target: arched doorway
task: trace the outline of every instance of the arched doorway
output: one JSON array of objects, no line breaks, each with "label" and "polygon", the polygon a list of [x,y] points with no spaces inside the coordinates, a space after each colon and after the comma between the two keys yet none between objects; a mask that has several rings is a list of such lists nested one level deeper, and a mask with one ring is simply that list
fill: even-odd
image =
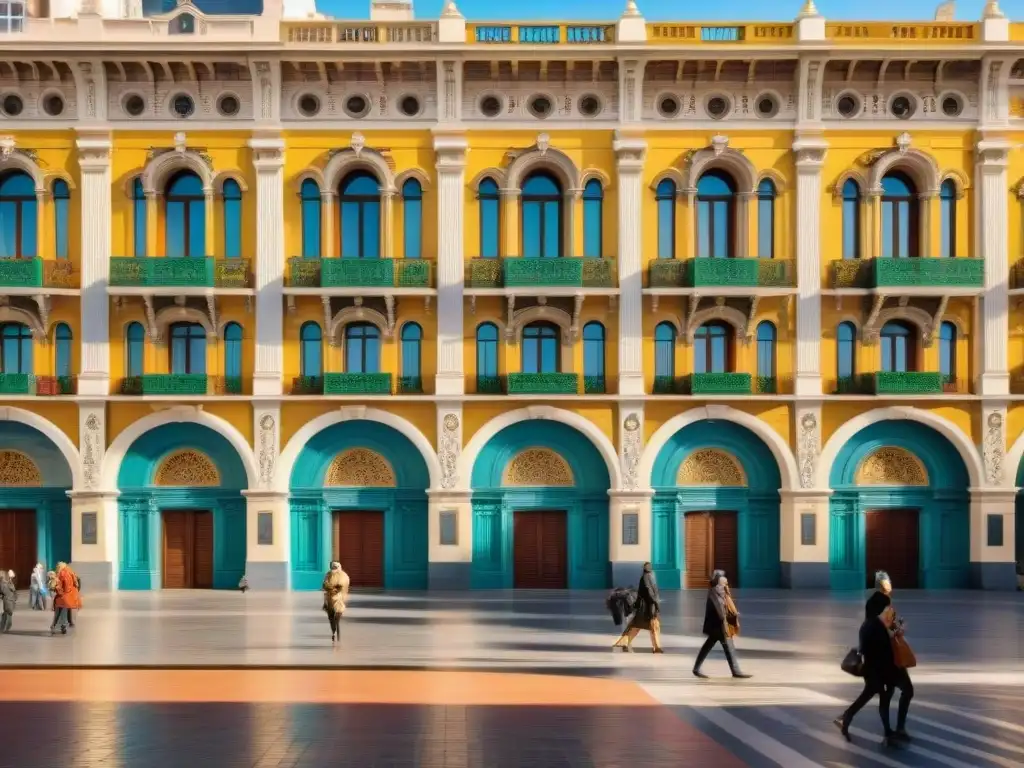
[{"label": "arched doorway", "polygon": [[514,423],[495,434],[480,451],[472,468],[473,546],[471,584],[477,589],[542,588],[599,589],[609,586],[608,467],[597,449],[586,436],[564,423],[547,420],[530,420]]},{"label": "arched doorway", "polygon": [[240,492],[248,487],[244,464],[228,440],[207,426],[185,422],[162,425],[140,435],[123,457],[118,474],[120,533],[120,588],[128,590],[198,588],[235,589],[245,571],[247,552],[246,525],[246,503]]},{"label": "arched doorway", "polygon": [[319,589],[331,559],[339,560],[356,588],[426,589],[428,578],[428,511],[426,490],[431,485],[427,466],[418,448],[397,429],[372,420],[350,420],[331,425],[311,437],[297,457],[290,479],[292,586],[296,589]]},{"label": "arched doorway", "polygon": [[778,587],[780,582],[780,473],[778,464],[766,444],[746,427],[725,420],[702,420],[683,427],[668,440],[655,458],[652,475],[652,561],[660,585],[666,588],[706,588],[711,571],[721,567],[735,585],[747,588]]},{"label": "arched doorway", "polygon": [[2,421],[0,425],[0,567],[15,571],[17,587],[27,589],[31,572],[37,561],[52,568],[57,561],[71,562],[71,532],[70,501],[66,494],[73,486],[72,472],[64,456],[48,437],[34,427],[14,421]]},{"label": "arched doorway", "polygon": [[970,580],[970,524],[967,469],[956,448],[940,434],[924,424],[907,420],[886,420],[871,425],[856,433],[838,452],[830,473],[830,560],[831,584],[834,589],[863,589],[872,585],[875,570],[887,570],[897,588],[951,589],[968,587]]}]

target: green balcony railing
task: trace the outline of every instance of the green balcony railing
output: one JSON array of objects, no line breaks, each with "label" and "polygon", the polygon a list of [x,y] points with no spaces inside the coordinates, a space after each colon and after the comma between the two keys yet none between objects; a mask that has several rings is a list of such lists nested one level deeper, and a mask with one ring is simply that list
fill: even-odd
[{"label": "green balcony railing", "polygon": [[831,267],[831,284],[833,289],[854,288],[869,288],[872,284],[871,260],[857,259],[832,260]]},{"label": "green balcony railing", "polygon": [[141,376],[127,377],[122,379],[119,389],[121,394],[130,395],[207,395],[209,378],[206,374],[145,374]]},{"label": "green balcony railing", "polygon": [[721,394],[750,394],[752,390],[752,376],[748,373],[693,373],[691,377],[690,391],[694,395]]},{"label": "green balcony railing", "polygon": [[712,286],[716,287],[723,286],[754,287],[758,286],[758,276],[759,272],[758,259],[742,258],[696,258],[688,261],[689,286],[697,287]]},{"label": "green balcony railing", "polygon": [[984,282],[984,260],[979,258],[959,258],[880,258],[874,260],[874,283],[876,287],[932,287],[982,287]]},{"label": "green balcony railing", "polygon": [[407,394],[423,394],[423,379],[419,376],[399,376],[397,382],[397,392]]},{"label": "green balcony railing", "polygon": [[503,392],[503,382],[501,376],[486,376],[478,375],[476,378],[476,394],[499,394]]},{"label": "green balcony railing", "polygon": [[507,376],[507,393],[512,394],[578,394],[579,378],[576,373],[514,373]]},{"label": "green balcony railing", "polygon": [[779,390],[779,381],[777,377],[773,376],[756,376],[754,379],[755,392],[759,394],[778,394]]},{"label": "green balcony railing", "polygon": [[433,263],[423,259],[363,259],[347,258],[309,259],[297,257],[289,259],[289,287],[380,287],[429,288],[432,284]]},{"label": "green balcony railing", "polygon": [[660,259],[650,262],[648,269],[648,283],[650,288],[669,287],[789,287],[794,285],[793,264],[791,260],[750,258],[698,258],[684,260]]},{"label": "green balcony railing", "polygon": [[323,394],[324,386],[324,380],[322,376],[299,376],[293,378],[291,394],[298,395],[304,395]]},{"label": "green balcony railing", "polygon": [[607,391],[605,376],[589,376],[585,375],[583,379],[584,383],[584,394],[605,394]]},{"label": "green balcony railing", "polygon": [[390,394],[392,390],[392,377],[390,373],[326,373],[323,378],[323,394],[328,395],[367,394]]},{"label": "green balcony railing", "polygon": [[36,378],[34,375],[25,373],[0,373],[0,393],[5,394],[22,394],[29,395],[36,394]]},{"label": "green balcony railing", "polygon": [[601,288],[611,288],[617,284],[617,263],[615,259],[593,258],[531,258],[513,257],[504,259],[486,258],[473,259],[467,268],[466,283],[468,287],[479,288],[558,286]]},{"label": "green balcony railing", "polygon": [[690,382],[689,377],[661,376],[656,375],[653,380],[652,394],[689,394]]},{"label": "green balcony railing", "polygon": [[238,395],[243,393],[243,377],[239,376],[218,376],[215,380],[215,393],[219,395]]},{"label": "green balcony railing", "polygon": [[76,377],[72,375],[65,376],[37,376],[35,384],[35,394],[42,396],[55,396],[75,394],[77,382]]},{"label": "green balcony railing", "polygon": [[73,288],[77,287],[77,277],[71,262],[65,259],[57,260],[46,260],[38,258],[0,258],[0,287],[32,287]]},{"label": "green balcony railing", "polygon": [[943,392],[943,375],[937,372],[877,372],[871,375],[873,379],[873,391],[877,394],[933,394]]},{"label": "green balcony railing", "polygon": [[110,259],[110,285],[116,287],[202,287],[245,288],[251,285],[250,266],[249,260],[234,259],[148,257],[116,257]]}]

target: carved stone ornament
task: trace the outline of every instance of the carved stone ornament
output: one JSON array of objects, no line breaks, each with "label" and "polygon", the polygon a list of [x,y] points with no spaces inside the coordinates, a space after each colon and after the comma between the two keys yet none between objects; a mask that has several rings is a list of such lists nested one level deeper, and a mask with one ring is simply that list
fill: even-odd
[{"label": "carved stone ornament", "polygon": [[571,469],[565,459],[555,452],[546,448],[527,448],[519,453],[509,462],[504,473],[502,484],[506,486],[550,487],[574,486],[574,477]]},{"label": "carved stone ornament", "polygon": [[87,489],[95,489],[99,482],[99,455],[102,449],[99,419],[96,414],[90,414],[85,421],[85,432],[83,442],[82,462],[83,468],[83,478]]},{"label": "carved stone ornament", "polygon": [[642,443],[639,417],[634,413],[630,413],[623,422],[622,468],[623,483],[625,490],[636,490],[639,485],[639,477],[638,473],[642,450]]},{"label": "carved stone ornament", "polygon": [[720,157],[728,147],[729,139],[726,135],[717,134],[712,138],[711,143],[712,150],[715,157]]},{"label": "carved stone ornament", "polygon": [[357,158],[359,157],[366,146],[366,141],[364,136],[359,132],[354,132],[351,137],[350,146]]},{"label": "carved stone ornament", "polygon": [[266,414],[261,417],[259,422],[260,430],[259,468],[260,474],[260,482],[263,487],[270,487],[273,481],[277,450],[276,446],[275,431],[276,423],[274,417],[270,414]]},{"label": "carved stone ornament", "polygon": [[1004,417],[999,411],[993,411],[988,414],[986,421],[985,435],[982,449],[986,480],[989,486],[997,486],[1002,484],[1004,479],[1003,465],[1005,449]]},{"label": "carved stone ornament", "polygon": [[896,145],[900,155],[906,155],[909,150],[910,150],[912,142],[912,138],[910,134],[906,132],[902,132],[896,139]]},{"label": "carved stone ornament", "polygon": [[206,455],[196,450],[186,449],[174,453],[164,459],[155,473],[154,484],[158,486],[189,487],[216,487],[220,485],[220,474],[214,462]]},{"label": "carved stone ornament", "polygon": [[454,413],[447,413],[442,420],[442,431],[440,443],[439,459],[441,467],[441,486],[445,489],[453,489],[458,483],[457,465],[460,449],[461,440],[459,435],[460,425],[459,417]]},{"label": "carved stone ornament", "polygon": [[811,413],[805,413],[800,420],[798,451],[800,483],[802,488],[812,488],[814,484],[820,450],[820,444],[818,432],[818,422],[816,416]]},{"label": "carved stone ornament", "polygon": [[926,469],[921,461],[911,452],[903,448],[892,446],[883,446],[866,457],[857,468],[855,479],[856,485],[893,486],[927,486],[929,481]]},{"label": "carved stone ornament", "polygon": [[748,483],[743,467],[737,459],[724,451],[709,448],[696,450],[683,461],[677,474],[676,485],[681,486],[700,486],[745,487]]},{"label": "carved stone ornament", "polygon": [[18,451],[8,450],[1,450],[0,455],[0,486],[13,487],[38,487],[42,485],[42,477],[39,468],[27,455]]},{"label": "carved stone ornament", "polygon": [[328,468],[323,486],[366,487],[393,487],[397,486],[395,474],[389,462],[380,454],[366,448],[354,448],[343,451],[336,456]]},{"label": "carved stone ornament", "polygon": [[545,156],[550,146],[550,137],[547,133],[543,133],[537,136],[536,147],[542,157]]}]

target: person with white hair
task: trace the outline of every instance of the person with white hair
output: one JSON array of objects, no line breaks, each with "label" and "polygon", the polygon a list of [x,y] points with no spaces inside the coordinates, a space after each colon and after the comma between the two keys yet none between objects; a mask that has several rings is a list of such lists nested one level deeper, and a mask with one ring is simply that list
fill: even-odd
[{"label": "person with white hair", "polygon": [[10,631],[13,620],[13,615],[18,596],[15,586],[15,573],[12,569],[4,573],[0,573],[0,601],[2,601],[2,614],[0,614],[0,633],[6,633]]},{"label": "person with white hair", "polygon": [[331,627],[332,635],[332,644],[340,639],[340,620],[345,610],[350,584],[350,580],[347,574],[343,571],[340,563],[333,560],[322,584],[324,595],[323,609],[326,613]]},{"label": "person with white hair", "polygon": [[35,610],[45,610],[47,590],[46,585],[46,572],[42,563],[37,562],[30,576],[30,609]]}]

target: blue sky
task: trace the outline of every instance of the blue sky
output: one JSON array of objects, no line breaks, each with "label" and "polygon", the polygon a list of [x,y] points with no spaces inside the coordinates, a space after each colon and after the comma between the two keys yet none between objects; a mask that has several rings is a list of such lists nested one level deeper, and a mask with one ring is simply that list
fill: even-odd
[{"label": "blue sky", "polygon": [[[467,20],[526,20],[543,19],[576,20],[592,19],[601,20],[618,18],[627,0],[517,0],[510,2],[491,0],[455,0]],[[753,21],[794,19],[804,0],[735,0],[731,2],[703,3],[692,0],[636,0],[648,20],[748,20]],[[815,0],[819,11],[828,19],[893,20],[931,20],[941,0],[832,0]],[[362,19],[368,17],[370,0],[318,0],[317,5],[322,13],[342,18]],[[959,20],[979,20],[986,0],[958,0],[956,16]],[[444,0],[414,0],[417,18],[438,18]],[[1000,0],[1001,9],[1012,19],[1024,21],[1024,0]]]}]

